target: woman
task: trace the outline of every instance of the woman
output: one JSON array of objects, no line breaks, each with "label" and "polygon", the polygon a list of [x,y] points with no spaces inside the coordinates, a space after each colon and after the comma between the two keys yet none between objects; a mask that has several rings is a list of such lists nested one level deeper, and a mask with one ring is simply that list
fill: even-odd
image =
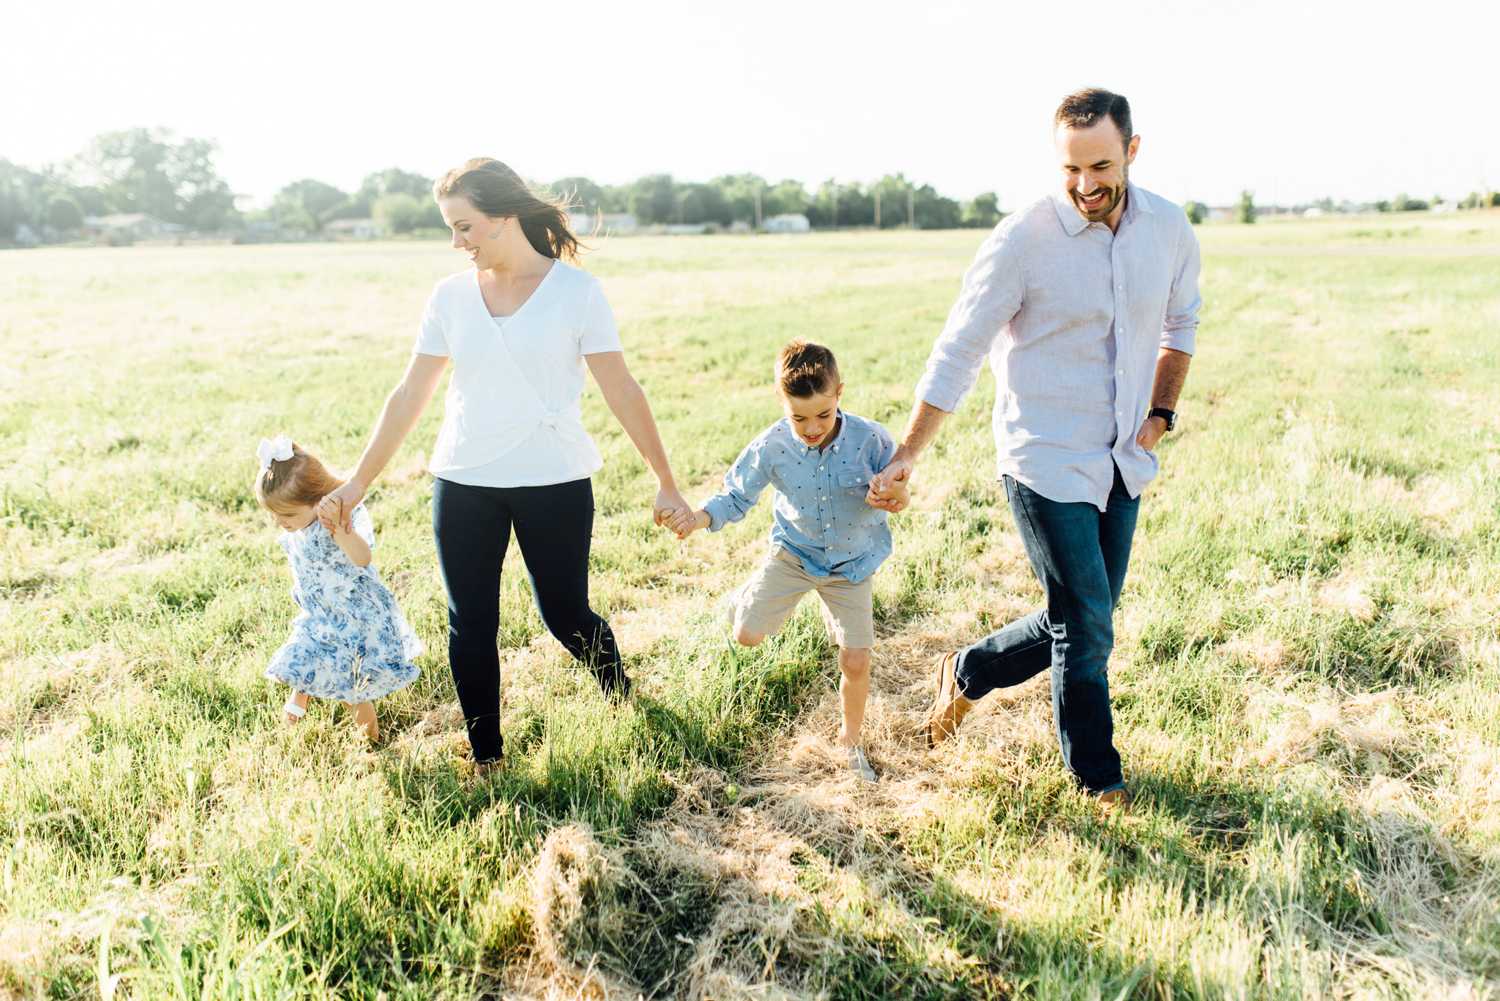
[{"label": "woman", "polygon": [[500,574],[512,526],[527,566],[539,610],[550,632],[579,660],[592,669],[607,695],[625,695],[630,688],[610,626],[588,606],[588,563],[594,507],[590,476],[602,466],[600,454],[582,425],[580,401],[587,366],[611,410],[660,481],[653,514],[658,525],[688,506],[677,489],[648,401],[626,366],[612,313],[597,280],[572,264],[579,246],[560,203],[539,199],[509,167],[493,159],[478,157],[450,171],[434,184],[434,194],[456,249],[466,253],[474,267],[439,281],[428,302],[409,367],[391,394],[353,475],[318,508],[325,523],[344,522],[416,423],[451,358],[454,366],[441,430],[428,468],[434,474],[433,527],[449,612],[449,660],[476,764],[482,772],[501,761],[498,642]]}]

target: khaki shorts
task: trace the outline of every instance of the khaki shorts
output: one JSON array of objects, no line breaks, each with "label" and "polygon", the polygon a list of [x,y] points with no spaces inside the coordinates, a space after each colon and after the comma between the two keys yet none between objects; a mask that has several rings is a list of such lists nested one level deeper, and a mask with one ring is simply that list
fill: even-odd
[{"label": "khaki shorts", "polygon": [[778,631],[807,592],[816,591],[822,602],[824,620],[836,643],[844,649],[868,649],[874,646],[872,577],[855,584],[840,576],[817,577],[808,573],[796,557],[778,546],[754,574],[735,597],[735,626],[757,634],[770,635]]}]

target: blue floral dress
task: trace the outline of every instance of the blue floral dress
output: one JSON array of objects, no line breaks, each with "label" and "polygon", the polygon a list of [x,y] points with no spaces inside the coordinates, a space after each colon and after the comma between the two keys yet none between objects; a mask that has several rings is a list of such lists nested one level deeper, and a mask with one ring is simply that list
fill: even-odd
[{"label": "blue floral dress", "polygon": [[[283,532],[278,541],[290,560],[294,581],[292,595],[301,610],[292,625],[292,636],[273,656],[265,676],[313,696],[353,703],[374,700],[412,683],[420,673],[413,662],[423,648],[373,566],[357,567],[340,548],[327,530],[316,520],[301,530]],[[372,522],[362,503],[352,511],[352,530],[373,548],[375,543]]]}]

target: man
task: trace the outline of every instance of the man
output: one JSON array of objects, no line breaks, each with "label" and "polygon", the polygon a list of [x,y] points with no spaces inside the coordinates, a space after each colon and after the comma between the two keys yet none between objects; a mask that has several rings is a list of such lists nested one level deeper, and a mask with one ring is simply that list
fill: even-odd
[{"label": "man", "polygon": [[1179,207],[1128,182],[1128,171],[1139,150],[1125,97],[1094,88],[1067,96],[1053,118],[1062,190],[1006,218],[982,245],[929,358],[902,444],[869,489],[877,505],[895,483],[907,480],[918,457],[970,389],[987,354],[998,383],[993,421],[999,470],[1024,548],[1046,595],[1046,607],[938,660],[935,699],[926,728],[930,746],[950,737],[975,702],[995,688],[1016,685],[1050,667],[1055,721],[1063,760],[1079,784],[1111,810],[1127,802],[1120,757],[1115,747],[1106,669],[1113,642],[1112,618],[1125,577],[1141,492],[1159,469],[1154,447],[1176,423],[1175,407],[1189,367],[1197,327],[1199,252],[1191,224]]}]

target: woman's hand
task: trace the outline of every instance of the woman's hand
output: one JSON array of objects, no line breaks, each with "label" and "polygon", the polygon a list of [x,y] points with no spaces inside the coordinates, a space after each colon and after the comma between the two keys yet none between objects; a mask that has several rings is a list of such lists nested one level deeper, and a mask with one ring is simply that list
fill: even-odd
[{"label": "woman's hand", "polygon": [[340,530],[347,533],[352,530],[352,511],[364,498],[366,491],[364,487],[356,481],[351,479],[332,492],[322,498],[317,505],[316,512],[318,519],[330,532]]},{"label": "woman's hand", "polygon": [[704,510],[693,511],[686,509],[677,513],[667,522],[667,526],[678,536],[679,540],[683,540],[698,530],[711,527],[711,520],[709,514]]},{"label": "woman's hand", "polygon": [[691,512],[691,507],[675,487],[663,486],[658,492],[654,503],[653,514],[653,519],[656,525],[669,525],[676,516],[684,512]]}]

